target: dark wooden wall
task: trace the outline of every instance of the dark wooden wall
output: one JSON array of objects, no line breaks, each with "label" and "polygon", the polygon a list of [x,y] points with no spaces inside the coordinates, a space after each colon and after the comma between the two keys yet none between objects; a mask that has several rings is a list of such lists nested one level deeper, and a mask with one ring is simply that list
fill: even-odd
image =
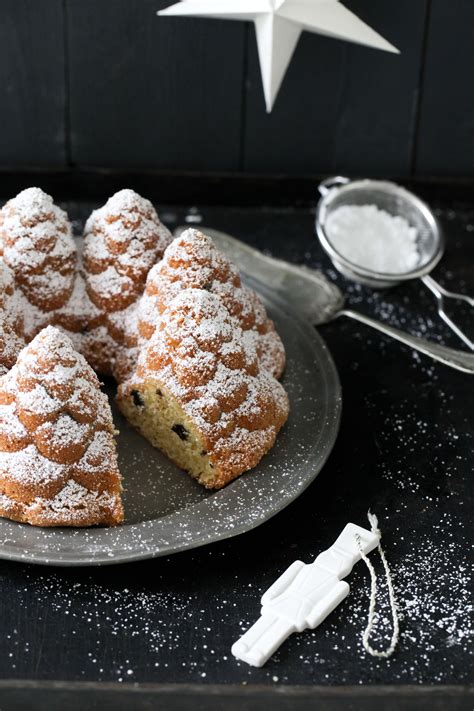
[{"label": "dark wooden wall", "polygon": [[168,6],[172,0],[0,0],[0,169],[105,167],[120,170],[150,169],[187,171],[309,174],[331,172],[401,176],[474,176],[474,0],[345,0],[345,4],[401,49],[400,57],[306,33],[301,38],[272,115],[265,114],[253,27],[245,23],[156,17],[156,10]]}]

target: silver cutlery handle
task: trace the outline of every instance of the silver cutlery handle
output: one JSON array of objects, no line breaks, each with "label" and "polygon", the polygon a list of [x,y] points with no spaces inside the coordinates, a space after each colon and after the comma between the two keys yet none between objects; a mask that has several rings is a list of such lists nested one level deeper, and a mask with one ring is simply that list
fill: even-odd
[{"label": "silver cutlery handle", "polygon": [[472,350],[474,350],[474,343],[454,321],[446,312],[445,307],[445,300],[449,299],[458,301],[462,301],[468,304],[469,306],[474,307],[474,299],[466,295],[452,292],[445,289],[430,276],[426,275],[420,279],[425,285],[434,295],[436,299],[438,313],[441,318],[462,341]]},{"label": "silver cutlery handle", "polygon": [[337,312],[337,317],[341,316],[345,316],[373,328],[378,331],[387,335],[412,348],[442,363],[464,372],[474,374],[474,354],[468,353],[425,340],[416,336],[413,336],[400,330],[387,325],[377,320],[360,313],[344,309]]}]

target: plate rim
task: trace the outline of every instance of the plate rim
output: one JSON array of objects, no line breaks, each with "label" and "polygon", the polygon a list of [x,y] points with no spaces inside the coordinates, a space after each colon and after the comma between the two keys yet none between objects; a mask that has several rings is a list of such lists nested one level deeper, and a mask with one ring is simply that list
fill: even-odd
[{"label": "plate rim", "polygon": [[[271,519],[296,500],[313,482],[325,465],[334,447],[339,433],[342,411],[342,389],[338,371],[327,344],[314,327],[297,313],[276,293],[269,287],[253,278],[243,275],[245,282],[249,284],[287,315],[298,325],[300,331],[325,360],[325,375],[335,393],[332,404],[331,422],[325,421],[318,441],[311,449],[310,454],[318,446],[322,434],[326,432],[323,449],[319,453],[318,463],[314,475],[306,477],[300,485],[294,487],[292,491],[280,497],[270,511],[266,511],[256,518],[252,518],[231,528],[216,532],[212,539],[206,539],[204,533],[194,539],[179,543],[172,541],[155,550],[145,546],[141,549],[124,553],[119,552],[111,557],[105,552],[102,557],[91,553],[87,559],[65,555],[59,558],[49,557],[41,552],[27,552],[8,548],[5,540],[0,540],[0,559],[38,565],[58,567],[90,567],[116,565],[142,561],[187,551],[238,536],[253,530]],[[98,528],[99,531],[123,531],[156,523],[162,519],[157,518],[142,522],[125,524],[115,528]],[[178,512],[174,512],[163,518],[170,518],[187,509],[183,509]],[[210,499],[205,499],[196,506],[199,506]],[[87,531],[95,530],[89,527]]]}]

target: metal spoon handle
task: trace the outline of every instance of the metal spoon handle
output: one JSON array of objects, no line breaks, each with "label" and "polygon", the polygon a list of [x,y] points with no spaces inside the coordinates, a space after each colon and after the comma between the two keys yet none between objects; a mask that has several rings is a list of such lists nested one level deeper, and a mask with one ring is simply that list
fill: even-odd
[{"label": "metal spoon handle", "polygon": [[350,310],[342,309],[335,316],[345,316],[371,327],[378,331],[390,336],[402,343],[442,363],[464,372],[474,374],[474,355],[435,343],[426,340],[409,334],[385,324],[379,321],[359,313]]},{"label": "metal spoon handle", "polygon": [[442,319],[461,340],[472,350],[474,350],[474,343],[454,321],[450,318],[445,309],[445,300],[450,299],[458,301],[463,301],[474,308],[474,299],[466,295],[452,292],[445,289],[430,276],[426,275],[420,279],[436,298],[438,314]]}]

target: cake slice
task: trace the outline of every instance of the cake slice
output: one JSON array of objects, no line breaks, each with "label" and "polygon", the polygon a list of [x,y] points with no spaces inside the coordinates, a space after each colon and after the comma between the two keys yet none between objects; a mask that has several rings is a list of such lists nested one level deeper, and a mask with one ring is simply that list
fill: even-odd
[{"label": "cake slice", "polygon": [[257,464],[274,443],[277,434],[288,416],[288,398],[282,386],[259,362],[254,339],[249,331],[242,331],[237,319],[233,317],[218,296],[203,289],[183,289],[167,304],[148,343],[142,347],[135,374],[118,388],[118,404],[125,416],[150,442],[207,488],[218,489]]},{"label": "cake slice", "polygon": [[118,470],[111,411],[106,395],[101,392],[97,376],[82,356],[75,351],[69,338],[50,325],[41,331],[21,352],[13,368],[0,378],[0,515],[19,521],[42,526],[68,526],[115,525],[123,520],[121,476]]}]

